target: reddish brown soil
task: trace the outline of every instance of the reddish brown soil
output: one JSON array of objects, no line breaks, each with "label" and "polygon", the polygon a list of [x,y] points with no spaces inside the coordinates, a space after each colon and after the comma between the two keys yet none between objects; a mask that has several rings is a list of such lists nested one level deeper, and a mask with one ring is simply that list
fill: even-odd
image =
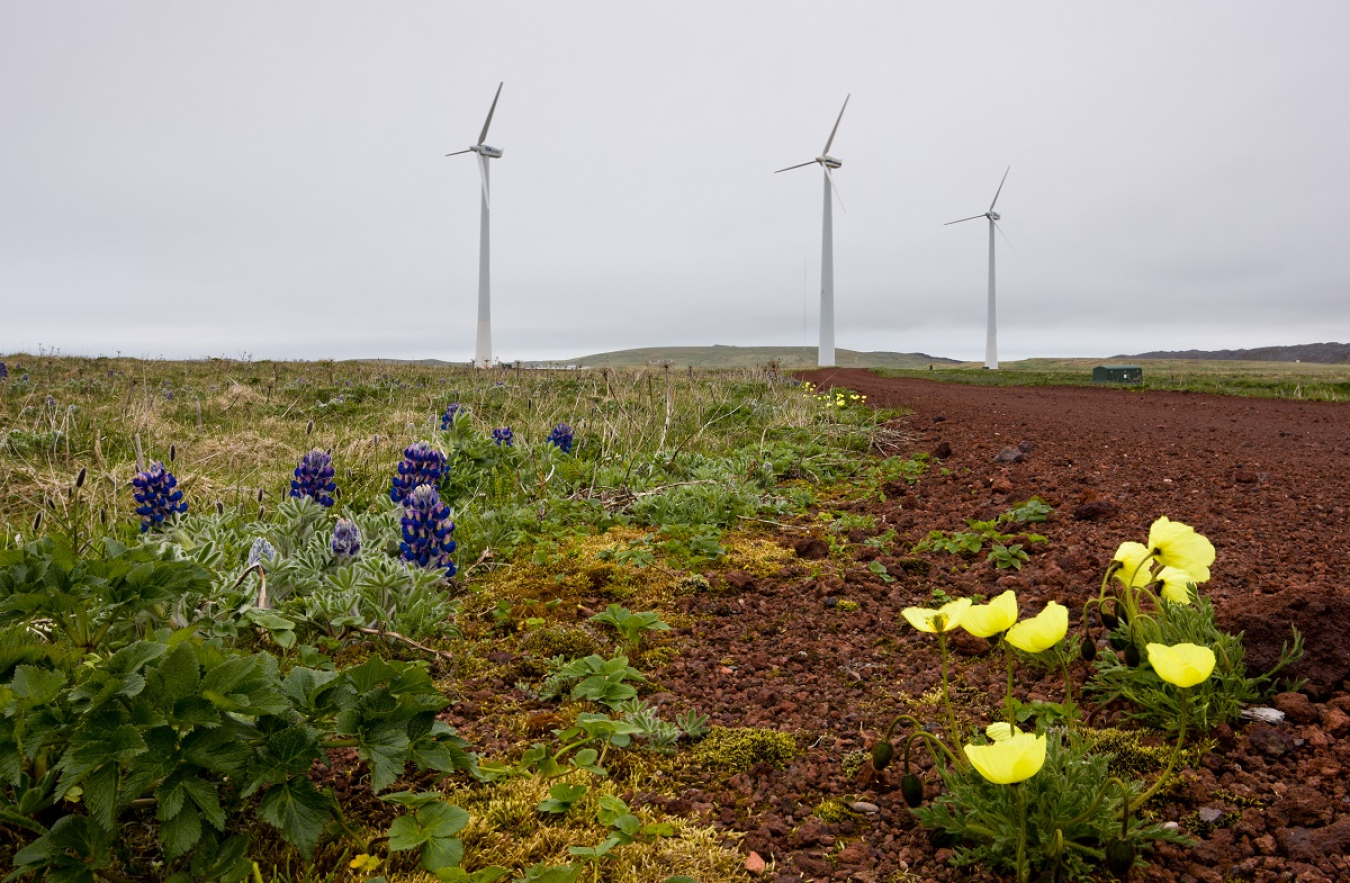
[{"label": "reddish brown soil", "polygon": [[[802,560],[772,579],[724,574],[726,592],[681,599],[694,624],[675,637],[682,653],[654,676],[661,691],[651,699],[671,711],[694,707],[722,726],[768,726],[796,734],[805,753],[784,770],[763,765],[736,775],[703,774],[677,799],[636,795],[744,834],[743,848],[772,862],[763,879],[783,881],[989,880],[987,873],[953,869],[915,823],[895,787],[899,773],[845,777],[840,759],[869,746],[895,713],[899,697],[927,692],[939,682],[936,650],[900,618],[903,607],[926,604],[936,586],[956,597],[1015,588],[1025,611],[1053,598],[1071,607],[1074,624],[1118,544],[1142,539],[1160,514],[1194,526],[1217,547],[1212,581],[1203,587],[1226,628],[1246,631],[1249,667],[1261,671],[1275,659],[1294,622],[1308,639],[1305,660],[1293,674],[1310,679],[1303,689],[1271,700],[1289,715],[1283,724],[1239,724],[1216,732],[1218,748],[1199,769],[1187,771],[1187,789],[1161,812],[1199,840],[1195,848],[1162,847],[1137,879],[1195,881],[1350,880],[1350,691],[1350,598],[1344,577],[1349,569],[1350,407],[1337,404],[1249,399],[1110,388],[995,388],[876,377],[865,371],[837,370],[804,375],[820,387],[841,386],[867,394],[869,404],[913,409],[893,425],[905,454],[922,450],[942,457],[917,484],[888,486],[885,497],[848,505],[900,534],[894,547],[877,552],[862,544],[868,531],[849,538],[849,561],[811,579],[812,560]],[[966,518],[988,519],[1035,494],[1056,507],[1049,521],[1035,529],[1048,537],[1018,574],[1000,571],[978,559],[967,568],[948,555],[927,555],[928,565],[904,567],[910,546],[933,529],[962,529]],[[983,657],[982,641],[966,644],[955,682],[969,707],[997,708],[1001,668]],[[830,796],[875,804],[880,810],[854,821],[824,823],[811,811]],[[1059,700],[1063,683],[1021,672],[1022,697]],[[898,578],[886,585],[866,567],[870,555]],[[1198,826],[1200,811],[1223,813],[1221,827]],[[997,462],[1000,451],[1021,446],[1018,462]],[[800,530],[784,533],[785,544],[806,538]],[[838,598],[858,603],[857,611],[840,610]]]}]

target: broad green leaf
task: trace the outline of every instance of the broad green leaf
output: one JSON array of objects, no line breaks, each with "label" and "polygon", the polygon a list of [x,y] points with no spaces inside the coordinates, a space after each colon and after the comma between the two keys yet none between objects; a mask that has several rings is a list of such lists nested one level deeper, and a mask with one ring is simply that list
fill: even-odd
[{"label": "broad green leaf", "polygon": [[463,858],[464,850],[461,839],[451,837],[441,838],[437,837],[429,840],[423,845],[421,855],[421,864],[424,869],[434,873],[438,870],[459,865]]},{"label": "broad green leaf", "polygon": [[172,860],[186,853],[196,845],[202,834],[201,818],[195,806],[187,805],[160,826],[159,837],[165,848],[167,858]]},{"label": "broad green leaf", "polygon": [[277,733],[264,744],[257,752],[252,784],[245,789],[245,795],[253,793],[261,785],[284,780],[292,776],[302,775],[308,771],[313,760],[322,757],[316,734],[307,728],[297,726]]},{"label": "broad green leaf", "polygon": [[120,775],[116,763],[107,763],[97,769],[83,781],[83,799],[90,811],[91,816],[104,830],[113,830],[119,797]]},{"label": "broad green leaf", "polygon": [[59,694],[66,683],[66,676],[60,672],[47,670],[28,665],[21,665],[16,668],[10,686],[20,703],[20,708],[29,708],[52,702]]},{"label": "broad green leaf", "polygon": [[436,838],[446,838],[457,834],[469,821],[469,813],[460,807],[442,801],[427,806],[417,811],[418,822]]},{"label": "broad green leaf", "polygon": [[404,851],[416,848],[428,840],[432,835],[420,825],[414,813],[407,813],[394,820],[389,829],[388,849],[392,852]]},{"label": "broad green leaf", "polygon": [[407,764],[409,743],[405,732],[390,726],[383,726],[357,736],[360,755],[371,767],[371,788],[378,793],[387,787],[401,775]]},{"label": "broad green leaf", "polygon": [[308,857],[322,834],[325,824],[331,817],[330,799],[316,790],[310,780],[301,776],[297,776],[281,784],[272,786],[263,797],[260,808],[263,818],[279,830],[284,838]]}]

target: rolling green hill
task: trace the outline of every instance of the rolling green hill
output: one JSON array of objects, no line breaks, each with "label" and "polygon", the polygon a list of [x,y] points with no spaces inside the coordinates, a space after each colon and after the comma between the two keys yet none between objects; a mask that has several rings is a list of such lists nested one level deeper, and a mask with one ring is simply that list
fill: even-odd
[{"label": "rolling green hill", "polygon": [[[791,370],[817,367],[817,351],[816,347],[748,347],[715,345],[706,347],[655,347],[623,350],[582,356],[578,358],[537,364],[552,366],[581,365],[587,367],[637,367],[669,363],[672,367],[719,368],[740,368],[762,366],[774,362],[784,369]],[[954,360],[918,353],[866,352],[836,349],[837,367],[856,368],[926,368],[929,364],[958,365]]]}]

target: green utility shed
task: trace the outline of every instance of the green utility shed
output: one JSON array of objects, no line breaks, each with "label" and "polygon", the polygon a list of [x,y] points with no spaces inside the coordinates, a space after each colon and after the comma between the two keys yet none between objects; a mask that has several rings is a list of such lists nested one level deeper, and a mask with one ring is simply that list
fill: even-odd
[{"label": "green utility shed", "polygon": [[1114,383],[1143,383],[1143,367],[1130,365],[1104,365],[1094,367],[1092,375],[1093,382]]}]

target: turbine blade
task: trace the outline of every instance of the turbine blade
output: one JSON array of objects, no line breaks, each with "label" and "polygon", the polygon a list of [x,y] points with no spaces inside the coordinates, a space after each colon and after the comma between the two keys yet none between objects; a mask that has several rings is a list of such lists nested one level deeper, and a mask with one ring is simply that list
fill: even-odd
[{"label": "turbine blade", "polygon": [[482,190],[485,204],[490,207],[490,203],[487,171],[486,162],[486,158],[480,153],[478,156],[478,161],[482,186]]},{"label": "turbine blade", "polygon": [[785,171],[797,168],[808,166],[816,163],[816,160],[810,161],[780,169],[774,173],[779,173]]},{"label": "turbine blade", "polygon": [[980,218],[987,217],[984,214],[961,219],[955,221],[949,222],[944,223],[943,225],[950,225],[963,222]]},{"label": "turbine blade", "polygon": [[991,222],[1005,240],[1010,248],[1012,248],[1015,252],[1015,248],[1004,232],[999,224],[991,220]]},{"label": "turbine blade", "polygon": [[471,148],[459,151],[453,153],[447,154],[444,156],[452,156],[470,152],[473,150]]},{"label": "turbine blade", "polygon": [[846,213],[846,209],[841,196],[829,167],[825,166],[825,173],[835,197],[839,203],[841,209]]},{"label": "turbine blade", "polygon": [[1005,174],[1001,181],[997,191],[989,209],[992,212],[999,196],[1003,185],[1010,171],[1010,166],[1005,170]]},{"label": "turbine blade", "polygon": [[484,125],[477,143],[481,145],[485,142],[487,135],[504,82],[499,83],[499,87],[495,95]]},{"label": "turbine blade", "polygon": [[828,140],[821,155],[828,155],[831,146],[849,99],[851,96],[851,92],[846,98],[839,115],[837,118]]}]

